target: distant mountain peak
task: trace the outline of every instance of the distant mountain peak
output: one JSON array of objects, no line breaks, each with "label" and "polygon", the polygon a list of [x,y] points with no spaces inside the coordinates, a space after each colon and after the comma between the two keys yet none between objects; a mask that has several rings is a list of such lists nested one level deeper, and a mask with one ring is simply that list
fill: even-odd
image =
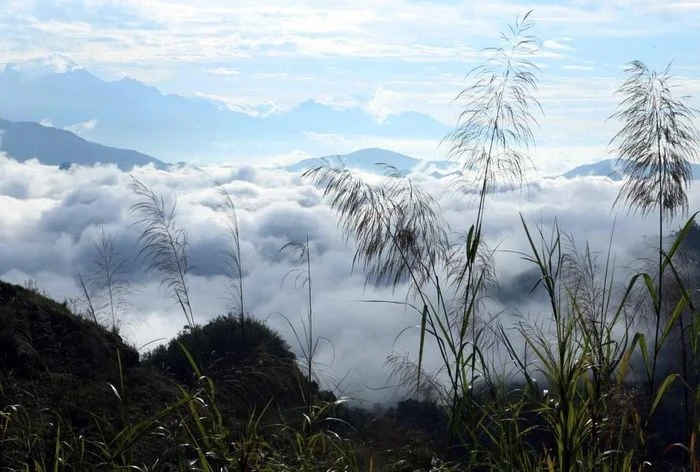
[{"label": "distant mountain peak", "polygon": [[[574,168],[558,176],[568,179],[583,177],[606,177],[614,181],[620,181],[625,178],[624,169],[624,162],[621,162],[616,159],[605,159],[597,162],[581,165]],[[691,164],[693,179],[700,179],[700,164]]]},{"label": "distant mountain peak", "polygon": [[123,86],[133,87],[140,88],[146,88],[155,90],[159,90],[155,87],[147,84],[135,78],[127,76],[125,76],[120,79],[108,83],[117,84]]},{"label": "distant mountain peak", "polygon": [[0,151],[21,162],[34,158],[38,159],[42,164],[58,166],[62,169],[69,169],[74,164],[92,166],[98,163],[107,164],[114,164],[122,170],[129,171],[135,166],[140,166],[152,164],[159,168],[165,168],[166,164],[160,160],[136,151],[109,147],[88,141],[66,130],[52,127],[33,122],[14,122],[6,120],[0,118]]},{"label": "distant mountain peak", "polygon": [[319,102],[312,98],[303,101],[299,103],[296,107],[297,108],[315,108],[324,106]]},{"label": "distant mountain peak", "polygon": [[333,165],[341,165],[348,168],[370,173],[383,174],[386,170],[385,166],[393,167],[399,174],[406,175],[423,163],[429,163],[433,168],[433,176],[445,175],[453,169],[454,161],[430,161],[416,158],[394,151],[376,147],[374,148],[364,148],[342,155],[338,154],[321,157],[304,159],[293,164],[285,166],[284,169],[290,172],[302,172],[323,165],[329,161]]},{"label": "distant mountain peak", "polygon": [[114,84],[121,86],[141,88],[144,87],[148,87],[146,84],[132,77],[125,76],[120,79],[111,82]]},{"label": "distant mountain peak", "polygon": [[561,177],[568,179],[572,179],[578,177],[590,177],[594,176],[599,177],[607,177],[614,181],[623,180],[623,175],[616,159],[606,159],[597,162],[578,166],[562,174]]},{"label": "distant mountain peak", "polygon": [[101,79],[86,69],[81,67],[75,67],[77,68],[72,68],[68,70],[57,73],[60,75],[75,77],[94,79],[101,80]]}]

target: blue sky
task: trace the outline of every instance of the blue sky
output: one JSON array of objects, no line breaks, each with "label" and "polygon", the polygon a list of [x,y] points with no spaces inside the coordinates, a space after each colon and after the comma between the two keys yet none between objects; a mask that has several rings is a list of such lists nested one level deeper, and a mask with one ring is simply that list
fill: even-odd
[{"label": "blue sky", "polygon": [[168,92],[218,98],[233,108],[257,114],[287,108],[310,98],[339,107],[360,106],[380,120],[390,114],[411,110],[426,113],[448,124],[454,124],[459,105],[451,101],[464,85],[464,75],[484,58],[481,48],[499,44],[499,34],[516,16],[532,9],[542,47],[536,62],[541,66],[541,101],[546,115],[541,117],[538,135],[539,160],[552,169],[561,159],[590,161],[607,156],[605,146],[616,125],[605,120],[614,110],[616,100],[612,93],[622,78],[622,68],[629,60],[640,59],[652,67],[661,68],[671,59],[683,93],[700,96],[700,65],[697,33],[700,29],[700,1],[572,0],[567,2],[449,1],[416,0],[293,2],[285,0],[118,0],[5,0],[0,16],[3,33],[0,43],[5,63],[32,61],[27,67],[50,68],[84,67],[106,80],[128,75]]}]

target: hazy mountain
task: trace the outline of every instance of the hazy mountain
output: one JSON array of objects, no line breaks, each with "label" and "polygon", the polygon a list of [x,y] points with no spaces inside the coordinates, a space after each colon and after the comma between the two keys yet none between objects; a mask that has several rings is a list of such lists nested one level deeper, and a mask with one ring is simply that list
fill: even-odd
[{"label": "hazy mountain", "polygon": [[285,166],[285,170],[292,172],[302,172],[323,165],[325,161],[352,169],[375,173],[382,173],[386,170],[386,166],[394,167],[400,174],[405,175],[420,165],[428,167],[428,171],[436,173],[447,172],[456,164],[449,161],[426,161],[388,150],[379,148],[367,148],[343,155],[338,155],[307,159]]},{"label": "hazy mountain", "polygon": [[0,116],[15,121],[40,121],[76,132],[85,138],[111,146],[135,148],[171,161],[184,160],[222,159],[267,153],[285,153],[309,143],[312,134],[363,135],[385,137],[410,137],[414,139],[440,139],[449,131],[449,127],[425,115],[412,113],[390,116],[381,124],[359,107],[341,110],[309,100],[289,110],[261,117],[233,111],[223,104],[210,100],[162,93],[156,88],[128,78],[116,81],[104,81],[82,68],[60,73],[27,74],[11,64],[0,75]]},{"label": "hazy mountain", "polygon": [[560,176],[571,180],[572,179],[577,177],[594,176],[608,177],[615,181],[620,180],[624,177],[619,169],[615,159],[607,159],[602,161],[590,164],[582,165],[568,171]]},{"label": "hazy mountain", "polygon": [[[617,163],[616,159],[607,159],[595,163],[578,166],[562,174],[561,177],[568,179],[572,179],[577,177],[594,176],[607,177],[615,181],[622,180],[624,176],[621,164]],[[693,175],[693,179],[700,179],[700,165],[696,164],[691,164]]]},{"label": "hazy mountain", "polygon": [[307,100],[288,111],[280,114],[274,114],[263,119],[264,122],[274,124],[273,129],[293,129],[297,131],[336,134],[361,134],[394,137],[431,137],[442,138],[449,129],[443,124],[426,115],[414,112],[409,112],[391,116],[381,123],[377,123],[374,118],[358,107],[339,110],[312,100]]},{"label": "hazy mountain", "polygon": [[66,166],[72,163],[90,166],[98,163],[114,163],[122,170],[129,171],[134,167],[152,163],[158,168],[164,168],[167,164],[155,158],[135,151],[109,147],[90,142],[66,130],[49,127],[33,122],[12,122],[0,118],[0,149],[18,161],[24,161],[36,157],[42,164]]}]

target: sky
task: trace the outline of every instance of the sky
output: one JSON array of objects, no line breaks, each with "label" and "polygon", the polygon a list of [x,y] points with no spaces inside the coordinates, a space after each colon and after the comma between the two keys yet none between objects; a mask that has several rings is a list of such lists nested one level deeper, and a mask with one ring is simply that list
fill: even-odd
[{"label": "sky", "polygon": [[683,93],[700,96],[700,69],[697,33],[700,23],[700,1],[616,1],[508,2],[407,0],[310,2],[223,0],[200,2],[179,0],[6,0],[0,14],[2,60],[6,63],[29,62],[26,67],[84,67],[106,80],[130,76],[170,93],[217,98],[235,109],[258,115],[288,108],[309,99],[339,107],[360,106],[379,120],[404,111],[420,111],[453,126],[462,104],[453,100],[466,83],[465,75],[485,58],[483,48],[500,45],[499,33],[530,9],[536,25],[532,32],[542,41],[536,63],[541,67],[539,98],[543,107],[537,138],[539,167],[563,169],[557,161],[591,162],[606,156],[606,146],[617,124],[606,120],[614,112],[617,100],[613,92],[622,79],[624,63],[639,59],[654,68],[663,68],[671,59]]},{"label": "sky", "polygon": [[[215,98],[235,109],[258,115],[289,108],[309,99],[339,107],[360,106],[377,119],[409,110],[425,113],[447,124],[454,124],[461,104],[452,100],[465,85],[465,74],[485,58],[482,48],[499,45],[499,32],[531,8],[541,46],[536,62],[541,69],[539,96],[545,114],[540,116],[535,161],[541,168],[563,170],[608,156],[607,144],[618,125],[608,120],[617,103],[613,91],[622,80],[624,64],[637,58],[658,69],[672,61],[680,92],[700,97],[699,2],[603,1],[538,2],[397,0],[312,2],[225,0],[190,1],[166,0],[4,0],[0,13],[2,62],[38,72],[83,67],[107,81],[130,76],[168,93]],[[338,231],[337,221],[317,191],[295,174],[238,163],[234,166],[209,165],[202,172],[186,166],[165,172],[148,167],[134,169],[133,174],[163,195],[178,199],[178,222],[190,233],[193,303],[198,322],[226,312],[228,304],[219,256],[225,247],[225,223],[216,208],[212,177],[227,186],[239,208],[248,313],[268,321],[293,340],[280,313],[295,321],[305,310],[304,295],[282,280],[294,265],[278,251],[284,244],[310,237],[315,260],[317,333],[334,341],[319,355],[326,387],[343,378],[342,391],[371,400],[386,399],[390,392],[367,389],[388,383],[383,360],[393,351],[415,351],[418,336],[411,329],[395,344],[398,332],[417,323],[416,317],[394,305],[363,303],[368,299],[402,299],[403,292],[368,288],[361,274],[351,270],[353,250]],[[21,283],[32,279],[53,298],[72,299],[79,296],[73,275],[94,260],[94,240],[101,225],[117,237],[119,247],[130,259],[137,251],[129,176],[110,165],[61,171],[34,161],[19,163],[0,155],[0,279]],[[497,251],[496,268],[499,280],[506,286],[528,266],[517,253],[527,251],[518,214],[549,229],[555,220],[580,243],[590,242],[593,251],[605,251],[614,224],[615,263],[628,268],[648,247],[647,239],[655,234],[654,221],[611,208],[621,184],[604,178],[548,179],[533,177],[527,192],[505,191],[492,195],[487,202],[486,240]],[[138,347],[175,335],[185,321],[157,282],[140,271],[138,261],[129,260],[129,309],[123,313],[123,334]],[[475,212],[464,198],[444,190],[446,181],[417,173],[411,178],[442,198],[441,209],[455,231],[465,231]],[[542,305],[522,298],[516,304],[491,307],[505,321],[516,315],[544,317]],[[690,189],[690,211],[700,208],[700,191]],[[395,141],[392,149],[409,152],[411,146]]]}]

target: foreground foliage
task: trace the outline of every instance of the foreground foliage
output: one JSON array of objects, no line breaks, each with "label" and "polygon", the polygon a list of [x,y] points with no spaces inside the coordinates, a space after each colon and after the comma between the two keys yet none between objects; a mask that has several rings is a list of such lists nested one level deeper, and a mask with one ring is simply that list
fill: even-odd
[{"label": "foreground foliage", "polygon": [[[678,278],[664,280],[671,306],[664,314],[658,350],[668,360],[657,368],[664,379],[651,398],[644,382],[652,363],[642,334],[632,335],[633,322],[627,315],[639,308],[633,287],[654,288],[644,272],[617,290],[608,256],[601,260],[589,250],[578,254],[557,229],[549,235],[524,227],[533,249],[527,256],[541,272],[539,287],[551,301],[551,323],[537,325],[523,321],[514,327],[494,325],[508,354],[518,367],[510,377],[496,376],[493,364],[484,363],[488,376],[476,381],[467,406],[454,418],[451,404],[438,397],[428,400],[406,400],[389,409],[370,412],[355,407],[312,384],[285,342],[260,321],[236,316],[218,317],[206,325],[184,330],[178,337],[142,358],[116,334],[29,289],[0,282],[1,348],[0,465],[4,470],[230,470],[670,470],[695,466],[698,428],[697,323],[694,319],[694,297],[680,280],[697,285],[700,231],[691,219],[665,253]],[[675,328],[681,321],[686,325],[685,338]],[[516,345],[519,336],[526,345]]]}]

